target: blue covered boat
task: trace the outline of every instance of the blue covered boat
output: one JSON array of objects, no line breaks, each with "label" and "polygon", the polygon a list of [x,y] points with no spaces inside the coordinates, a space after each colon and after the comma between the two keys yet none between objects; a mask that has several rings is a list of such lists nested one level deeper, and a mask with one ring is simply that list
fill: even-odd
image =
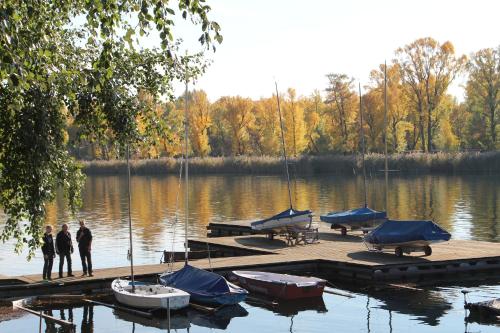
[{"label": "blue covered boat", "polygon": [[379,226],[364,237],[365,243],[370,245],[374,250],[395,249],[396,256],[401,256],[405,253],[409,253],[417,251],[424,251],[426,255],[430,255],[432,251],[430,244],[447,241],[451,238],[451,235],[432,221],[400,221],[388,220]]},{"label": "blue covered boat", "polygon": [[251,228],[254,230],[266,230],[279,232],[286,229],[287,226],[309,227],[312,221],[312,212],[308,210],[299,211],[292,208],[286,210],[269,218],[257,221],[251,223]]},{"label": "blue covered boat", "polygon": [[378,211],[365,207],[344,211],[331,212],[320,216],[320,220],[332,224],[332,229],[336,228],[340,228],[343,235],[345,235],[348,228],[352,230],[359,229],[370,229],[379,225],[387,220],[387,216],[386,212]]},{"label": "blue covered boat", "polygon": [[162,274],[159,279],[161,284],[182,290],[190,294],[191,301],[195,303],[205,304],[214,306],[237,304],[245,299],[248,293],[245,289],[239,287],[229,282],[221,275],[191,266],[186,264],[183,268],[175,272]]}]

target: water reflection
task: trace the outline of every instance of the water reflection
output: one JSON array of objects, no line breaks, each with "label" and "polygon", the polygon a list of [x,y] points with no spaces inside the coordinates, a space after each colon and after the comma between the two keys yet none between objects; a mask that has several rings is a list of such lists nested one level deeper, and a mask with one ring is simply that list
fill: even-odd
[{"label": "water reflection", "polygon": [[370,293],[371,296],[381,302],[379,308],[387,310],[392,313],[393,312],[410,315],[420,322],[430,326],[439,326],[439,319],[452,309],[452,305],[438,292],[431,290],[414,291],[412,292],[387,290],[383,291]]},{"label": "water reflection", "polygon": [[[433,219],[451,232],[454,238],[500,242],[500,177],[478,176],[391,176],[389,180],[388,215],[395,219]],[[273,214],[288,206],[286,181],[280,176],[194,176],[189,180],[190,214],[188,233],[190,237],[205,235],[207,223],[226,221],[233,219],[254,219]],[[177,175],[167,176],[132,176],[132,209],[136,254],[135,260],[139,264],[159,262],[160,255],[154,251],[174,248],[181,251],[184,234],[183,225],[174,223],[178,182]],[[93,176],[87,178],[83,195],[83,206],[78,216],[85,218],[95,237],[93,248],[96,268],[127,265],[126,252],[128,247],[127,228],[127,215],[126,178],[121,176]],[[296,179],[292,188],[297,208],[311,208],[317,216],[328,211],[359,207],[363,200],[362,179],[358,177],[320,176]],[[13,265],[19,262],[19,258],[13,254],[13,242],[0,246],[0,274],[19,274],[39,272],[42,255],[37,256],[32,265]],[[48,221],[58,229],[62,223],[68,223],[74,234],[78,227],[65,208],[63,196],[59,195],[56,202],[47,208]],[[368,180],[368,199],[370,207],[383,210],[385,204],[385,182],[383,177],[373,177]],[[184,200],[179,200],[181,219],[184,207]],[[5,219],[0,217],[0,229]]]}]

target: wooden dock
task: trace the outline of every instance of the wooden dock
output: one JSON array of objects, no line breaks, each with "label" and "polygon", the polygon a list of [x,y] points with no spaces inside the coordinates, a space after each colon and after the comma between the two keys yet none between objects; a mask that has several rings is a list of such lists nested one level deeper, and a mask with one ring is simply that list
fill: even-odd
[{"label": "wooden dock", "polygon": [[[427,258],[417,253],[410,256],[397,257],[392,253],[369,252],[362,241],[361,233],[343,236],[329,229],[320,227],[320,242],[312,244],[287,247],[284,239],[278,238],[271,240],[262,235],[253,235],[194,239],[189,241],[189,246],[193,250],[210,248],[211,260],[207,258],[189,261],[194,266],[206,269],[212,269],[223,274],[236,269],[253,269],[282,272],[293,272],[323,276],[335,280],[345,280],[356,283],[391,283],[395,282],[434,283],[438,281],[461,281],[467,279],[497,278],[500,273],[500,244],[476,241],[454,240],[433,246],[433,254]],[[75,277],[58,279],[43,283],[41,275],[30,275],[0,278],[0,298],[15,297],[70,292],[90,292],[109,289],[111,281],[117,277],[126,277],[129,273],[129,267],[112,268],[95,270],[94,277],[80,277],[81,272],[74,272]],[[157,275],[167,270],[167,264],[135,266],[135,273],[139,279],[156,279]],[[175,270],[183,266],[183,262],[174,263]]]}]

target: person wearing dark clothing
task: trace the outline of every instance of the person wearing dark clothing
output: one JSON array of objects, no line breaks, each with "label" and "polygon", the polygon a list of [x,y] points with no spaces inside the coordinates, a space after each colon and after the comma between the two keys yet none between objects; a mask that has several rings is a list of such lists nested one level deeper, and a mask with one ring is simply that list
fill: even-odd
[{"label": "person wearing dark clothing", "polygon": [[51,273],[53,264],[53,260],[55,256],[55,251],[53,238],[52,233],[52,226],[46,226],[46,230],[43,239],[42,251],[44,259],[43,274],[43,280],[51,280]]},{"label": "person wearing dark clothing", "polygon": [[71,255],[73,252],[73,247],[71,238],[71,234],[69,233],[67,224],[63,224],[62,229],[56,236],[56,252],[59,256],[60,261],[59,262],[59,278],[63,278],[63,271],[64,261],[66,257],[68,272],[68,277],[73,276],[72,272],[72,268]]},{"label": "person wearing dark clothing", "polygon": [[77,239],[80,256],[82,264],[83,272],[82,276],[88,275],[89,276],[93,276],[92,271],[91,249],[92,237],[91,231],[85,226],[85,221],[80,219],[80,228],[77,232],[76,239]]}]

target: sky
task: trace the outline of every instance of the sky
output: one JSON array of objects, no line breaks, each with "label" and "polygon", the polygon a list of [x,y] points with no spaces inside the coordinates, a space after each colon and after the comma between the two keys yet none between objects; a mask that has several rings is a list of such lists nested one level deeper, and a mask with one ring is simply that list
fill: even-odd
[{"label": "sky", "polygon": [[[411,0],[306,0],[206,0],[212,8],[211,18],[220,24],[224,40],[215,53],[206,53],[213,62],[203,77],[196,83],[195,88],[205,90],[212,102],[222,96],[238,95],[255,99],[270,96],[274,88],[274,79],[278,82],[280,91],[285,91],[289,87],[295,88],[298,95],[309,95],[316,89],[324,91],[327,85],[326,73],[345,73],[360,81],[362,85],[368,84],[369,73],[385,60],[389,62],[394,58],[394,50],[411,42],[418,38],[431,36],[440,42],[449,40],[453,43],[458,54],[469,54],[482,48],[500,46],[500,26],[498,18],[500,11],[500,0]],[[176,27],[177,36],[182,36],[189,51],[197,51],[201,48],[195,39],[199,32],[187,24],[181,24]],[[450,93],[463,101],[463,77],[457,80],[450,89]],[[176,87],[176,93],[181,94],[183,87],[179,83]],[[155,43],[154,37],[150,42]]]}]

